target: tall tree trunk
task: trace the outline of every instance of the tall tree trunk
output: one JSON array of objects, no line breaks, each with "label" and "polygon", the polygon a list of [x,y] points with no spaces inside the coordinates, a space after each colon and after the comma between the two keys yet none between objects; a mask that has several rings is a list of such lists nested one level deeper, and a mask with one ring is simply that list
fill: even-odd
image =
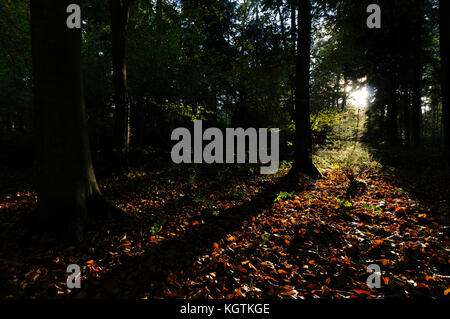
[{"label": "tall tree trunk", "polygon": [[286,49],[287,47],[287,43],[285,27],[284,17],[282,13],[282,0],[278,0],[276,5],[277,13],[279,16],[280,21],[282,38],[283,48]]},{"label": "tall tree trunk", "polygon": [[[296,47],[297,35],[296,18],[296,14],[297,0],[290,0],[291,12],[291,27],[290,31],[291,41],[291,52],[292,62],[290,65],[294,66],[294,62],[296,59]],[[291,103],[290,114],[292,119],[296,118],[295,117],[295,112],[294,108],[295,104],[295,70],[293,66],[289,71],[289,75],[291,84]]]},{"label": "tall tree trunk", "polygon": [[344,112],[347,104],[347,99],[348,97],[346,89],[347,85],[348,78],[347,75],[348,73],[347,68],[345,65],[343,73],[344,87],[342,99],[341,106],[341,112]]},{"label": "tall tree trunk", "polygon": [[442,76],[442,104],[443,116],[444,138],[444,148],[445,156],[448,162],[450,162],[450,119],[449,90],[449,77],[450,69],[449,64],[448,57],[450,53],[448,47],[450,39],[449,35],[450,29],[450,22],[449,24],[450,15],[449,13],[450,9],[449,0],[440,0],[440,41]]},{"label": "tall tree trunk", "polygon": [[410,95],[409,88],[405,86],[402,96],[403,116],[403,122],[405,141],[406,145],[410,145],[411,141],[411,137],[410,130],[411,132],[410,126],[411,128],[410,113]]},{"label": "tall tree trunk", "polygon": [[422,43],[421,38],[423,14],[423,0],[415,0],[414,2],[415,18],[413,23],[414,27],[414,57],[412,91],[412,114],[411,112],[412,127],[411,136],[413,145],[418,145],[421,140],[421,128],[422,112],[421,107],[422,103],[421,98],[422,74]]},{"label": "tall tree trunk", "polygon": [[130,7],[132,0],[110,0],[110,4],[112,32],[112,53],[113,75],[114,98],[115,110],[114,147],[128,155],[130,140],[130,102],[127,83],[126,52],[126,35],[130,11]]},{"label": "tall tree trunk", "polygon": [[388,142],[393,145],[398,142],[398,124],[397,119],[398,115],[397,92],[396,94],[397,89],[397,85],[395,77],[395,72],[391,72],[388,90],[388,99],[387,120],[386,122],[387,126]]},{"label": "tall tree trunk", "polygon": [[332,107],[337,110],[338,110],[339,105],[340,88],[340,84],[341,74],[339,71],[337,74],[336,80],[334,84],[333,91],[332,103]]},{"label": "tall tree trunk", "polygon": [[290,31],[291,35],[291,43],[292,47],[291,48],[292,56],[295,57],[296,55],[296,51],[297,31],[296,15],[297,5],[297,0],[290,0],[291,10],[291,27]]},{"label": "tall tree trunk", "polygon": [[107,206],[99,190],[94,173],[90,151],[82,84],[81,63],[81,29],[67,29],[66,22],[67,16],[66,9],[69,4],[80,4],[81,0],[31,0],[32,57],[36,121],[37,163],[38,221],[39,229],[69,240],[80,241],[83,235],[83,230],[88,218],[94,213],[106,212]]},{"label": "tall tree trunk", "polygon": [[162,25],[163,9],[163,5],[162,1],[164,0],[157,0],[156,3],[155,13],[156,19],[156,38],[157,36],[156,42],[158,46],[158,52],[160,52],[162,40],[161,34],[162,32]]},{"label": "tall tree trunk", "polygon": [[299,28],[298,33],[297,58],[296,71],[296,112],[295,116],[296,120],[296,143],[294,164],[292,170],[293,174],[304,173],[314,178],[320,177],[320,173],[314,165],[312,161],[312,138],[310,122],[310,60],[311,38],[311,5],[310,0],[299,0],[298,24]]}]

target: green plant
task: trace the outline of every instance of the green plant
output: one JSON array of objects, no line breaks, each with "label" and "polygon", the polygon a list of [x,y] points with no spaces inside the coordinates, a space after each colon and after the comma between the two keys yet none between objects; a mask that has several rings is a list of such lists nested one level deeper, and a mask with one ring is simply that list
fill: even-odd
[{"label": "green plant", "polygon": [[361,205],[367,210],[368,210],[372,212],[374,216],[378,216],[384,211],[380,208],[382,207],[374,206],[365,204]]},{"label": "green plant", "polygon": [[337,199],[337,201],[338,205],[343,206],[347,208],[352,207],[352,203],[347,200]]},{"label": "green plant", "polygon": [[167,219],[164,218],[160,218],[162,219],[157,220],[152,226],[150,230],[151,234],[154,235],[157,233],[161,230],[163,225],[167,223]]},{"label": "green plant", "polygon": [[295,193],[293,192],[280,192],[274,200],[274,202],[278,202],[283,199],[290,198],[294,197]]},{"label": "green plant", "polygon": [[274,177],[277,178],[283,173],[287,172],[291,169],[293,162],[291,161],[285,161],[287,160],[280,162],[279,170],[275,173]]}]

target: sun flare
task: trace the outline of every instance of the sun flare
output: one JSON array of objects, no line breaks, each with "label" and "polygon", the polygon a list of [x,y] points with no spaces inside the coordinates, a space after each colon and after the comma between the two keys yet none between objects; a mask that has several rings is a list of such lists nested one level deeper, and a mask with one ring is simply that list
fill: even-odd
[{"label": "sun flare", "polygon": [[353,105],[358,108],[361,109],[366,108],[368,104],[368,100],[369,94],[368,89],[367,87],[363,87],[359,89],[354,91],[350,94],[350,98]]}]

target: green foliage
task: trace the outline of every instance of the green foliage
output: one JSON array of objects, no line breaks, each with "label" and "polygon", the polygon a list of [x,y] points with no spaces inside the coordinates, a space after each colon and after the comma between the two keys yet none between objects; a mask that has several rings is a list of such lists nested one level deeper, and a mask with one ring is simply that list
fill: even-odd
[{"label": "green foliage", "polygon": [[361,141],[361,136],[364,129],[365,115],[360,111],[350,108],[347,111],[339,116],[339,121],[334,122],[332,129],[327,138],[327,143],[318,150],[314,157],[314,161],[322,167],[328,169],[351,169],[356,175],[365,170],[380,168],[380,164],[375,160],[368,149]]},{"label": "green foliage", "polygon": [[0,47],[0,130],[2,138],[26,132],[30,132],[33,124],[32,91],[31,46],[31,41],[29,23],[29,1],[0,1]]},{"label": "green foliage", "polygon": [[285,192],[281,191],[283,192],[279,192],[274,200],[274,202],[278,202],[284,199],[288,199],[294,197],[295,193],[296,192]]},{"label": "green foliage", "polygon": [[383,210],[380,208],[382,207],[369,205],[366,204],[361,205],[367,210],[372,212],[374,215],[375,216],[380,216],[378,215],[382,214]]},{"label": "green foliage", "polygon": [[[294,101],[295,58],[292,54],[293,43],[290,32],[290,3],[286,1],[218,1],[169,1],[133,1],[126,41],[127,76],[131,103],[131,142],[135,145],[168,147],[172,128],[189,125],[192,120],[201,119],[216,127],[279,127],[282,133],[282,150],[285,160],[293,150],[295,126],[293,121]],[[377,32],[359,27],[365,23],[366,3],[350,1],[313,1],[314,12],[321,19],[315,19],[312,32],[311,87],[311,129],[315,145],[321,148],[314,160],[325,167],[376,167],[376,163],[352,141],[361,139],[365,128],[369,130],[368,136],[374,141],[383,139],[386,131],[386,81],[393,66],[400,67],[395,71],[402,88],[410,89],[411,67],[414,63],[410,53],[413,43],[413,28],[408,28],[395,45],[387,45],[386,41],[392,41],[392,31],[409,22],[409,12],[415,17],[420,12],[405,0],[395,2],[384,0],[386,27]],[[33,110],[30,33],[29,26],[29,1],[9,1],[0,1],[0,38],[0,128],[3,136],[23,131],[32,132]],[[95,148],[109,148],[114,124],[114,115],[111,66],[111,23],[108,0],[83,0],[83,36],[82,57],[84,90],[91,144]],[[425,1],[424,13],[427,22],[422,30],[423,46],[423,102],[426,109],[422,118],[424,139],[438,142],[442,134],[442,108],[439,78],[439,30],[437,22],[437,5],[432,1]],[[368,111],[369,119],[357,122],[348,95],[348,88],[369,84],[376,87],[373,103]],[[402,138],[406,138],[404,128],[400,126]],[[398,120],[404,120],[399,112]],[[258,171],[254,166],[248,170]]]},{"label": "green foliage", "polygon": [[331,133],[336,123],[341,120],[342,114],[338,113],[332,109],[326,109],[318,112],[318,113],[311,115],[311,129],[316,142],[321,143],[325,142],[327,138]]},{"label": "green foliage", "polygon": [[167,99],[164,104],[160,105],[161,110],[165,112],[169,117],[184,118],[191,121],[200,120],[204,120],[211,119],[215,114],[215,112],[207,109],[206,107],[202,106],[193,107],[185,104],[181,102],[182,103],[170,103]]},{"label": "green foliage", "polygon": [[151,234],[154,235],[159,232],[160,232],[163,226],[167,223],[167,219],[166,218],[162,218],[154,222],[150,230]]},{"label": "green foliage", "polygon": [[343,206],[347,208],[349,208],[353,206],[352,203],[347,200],[343,200],[338,198],[336,201],[337,201],[338,205]]}]

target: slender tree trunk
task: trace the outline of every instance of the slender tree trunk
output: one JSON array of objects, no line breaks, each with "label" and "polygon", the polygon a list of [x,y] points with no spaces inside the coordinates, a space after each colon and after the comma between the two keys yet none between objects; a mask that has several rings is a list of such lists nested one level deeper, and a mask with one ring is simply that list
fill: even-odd
[{"label": "slender tree trunk", "polygon": [[81,74],[81,29],[67,29],[66,22],[67,17],[66,9],[69,4],[80,4],[80,0],[31,0],[32,59],[33,65],[34,99],[36,119],[38,216],[38,225],[41,230],[69,240],[80,241],[83,235],[83,230],[89,216],[106,211],[106,206],[97,184],[91,160]]},{"label": "slender tree trunk", "polygon": [[412,111],[411,115],[412,125],[411,137],[413,145],[418,145],[421,141],[421,128],[422,112],[421,107],[422,103],[421,98],[422,74],[422,44],[421,37],[423,14],[423,0],[415,0],[414,10],[416,10],[416,14],[414,24],[415,31],[414,45],[414,59],[413,72],[412,95]]},{"label": "slender tree trunk", "polygon": [[449,76],[450,70],[448,58],[450,53],[448,47],[450,39],[449,33],[450,31],[450,25],[449,21],[450,17],[450,5],[448,0],[440,0],[440,41],[442,76],[442,104],[443,116],[444,138],[444,148],[445,156],[448,162],[450,162],[450,119],[449,90]]},{"label": "slender tree trunk", "polygon": [[339,105],[340,88],[340,85],[341,73],[339,72],[338,71],[337,75],[333,90],[332,107],[336,109],[337,112]]},{"label": "slender tree trunk", "polygon": [[158,46],[158,52],[160,52],[162,40],[161,34],[162,32],[162,25],[163,9],[163,5],[162,1],[164,0],[157,0],[156,3],[155,13],[156,19],[156,38],[157,36],[156,42]]},{"label": "slender tree trunk", "polygon": [[402,96],[403,116],[403,122],[405,141],[406,145],[410,145],[411,141],[411,137],[410,130],[411,132],[410,125],[411,127],[410,114],[410,96],[409,89],[406,87],[403,92]]},{"label": "slender tree trunk", "polygon": [[290,0],[291,10],[291,27],[290,31],[291,35],[291,43],[292,47],[291,48],[292,52],[292,56],[295,57],[296,55],[296,51],[297,31],[296,15],[297,5],[297,0]]},{"label": "slender tree trunk", "polygon": [[283,44],[283,48],[286,49],[287,47],[287,43],[285,27],[284,17],[282,13],[281,6],[282,8],[282,0],[278,0],[276,5],[277,11],[278,16],[279,14],[281,28],[282,40]]},{"label": "slender tree trunk", "polygon": [[348,82],[347,75],[347,67],[344,67],[343,77],[344,83],[344,87],[342,99],[341,106],[341,112],[344,112],[347,104],[347,98],[348,98],[346,89],[347,85],[347,80]]},{"label": "slender tree trunk", "polygon": [[296,18],[296,14],[297,0],[290,0],[291,12],[291,27],[290,31],[291,41],[291,51],[292,63],[289,65],[292,65],[292,69],[289,70],[289,73],[291,85],[291,108],[290,110],[291,118],[295,118],[295,76],[294,62],[296,59],[296,47],[297,35]]},{"label": "slender tree trunk", "polygon": [[395,78],[395,72],[393,72],[390,77],[389,85],[388,90],[388,101],[387,120],[386,125],[387,123],[387,129],[388,139],[389,143],[393,145],[398,142],[398,124],[397,119],[398,115],[397,92],[397,86]]},{"label": "slender tree trunk", "polygon": [[299,0],[298,27],[299,25],[298,36],[296,78],[296,144],[294,164],[292,170],[293,173],[304,173],[314,178],[320,177],[320,173],[314,165],[312,161],[312,138],[310,122],[310,59],[311,37],[311,4],[310,0]]},{"label": "slender tree trunk", "polygon": [[126,52],[126,36],[131,4],[132,0],[110,0],[110,4],[112,31],[112,53],[113,75],[114,98],[115,110],[114,146],[126,155],[128,154],[130,141],[130,102],[127,83]]}]

